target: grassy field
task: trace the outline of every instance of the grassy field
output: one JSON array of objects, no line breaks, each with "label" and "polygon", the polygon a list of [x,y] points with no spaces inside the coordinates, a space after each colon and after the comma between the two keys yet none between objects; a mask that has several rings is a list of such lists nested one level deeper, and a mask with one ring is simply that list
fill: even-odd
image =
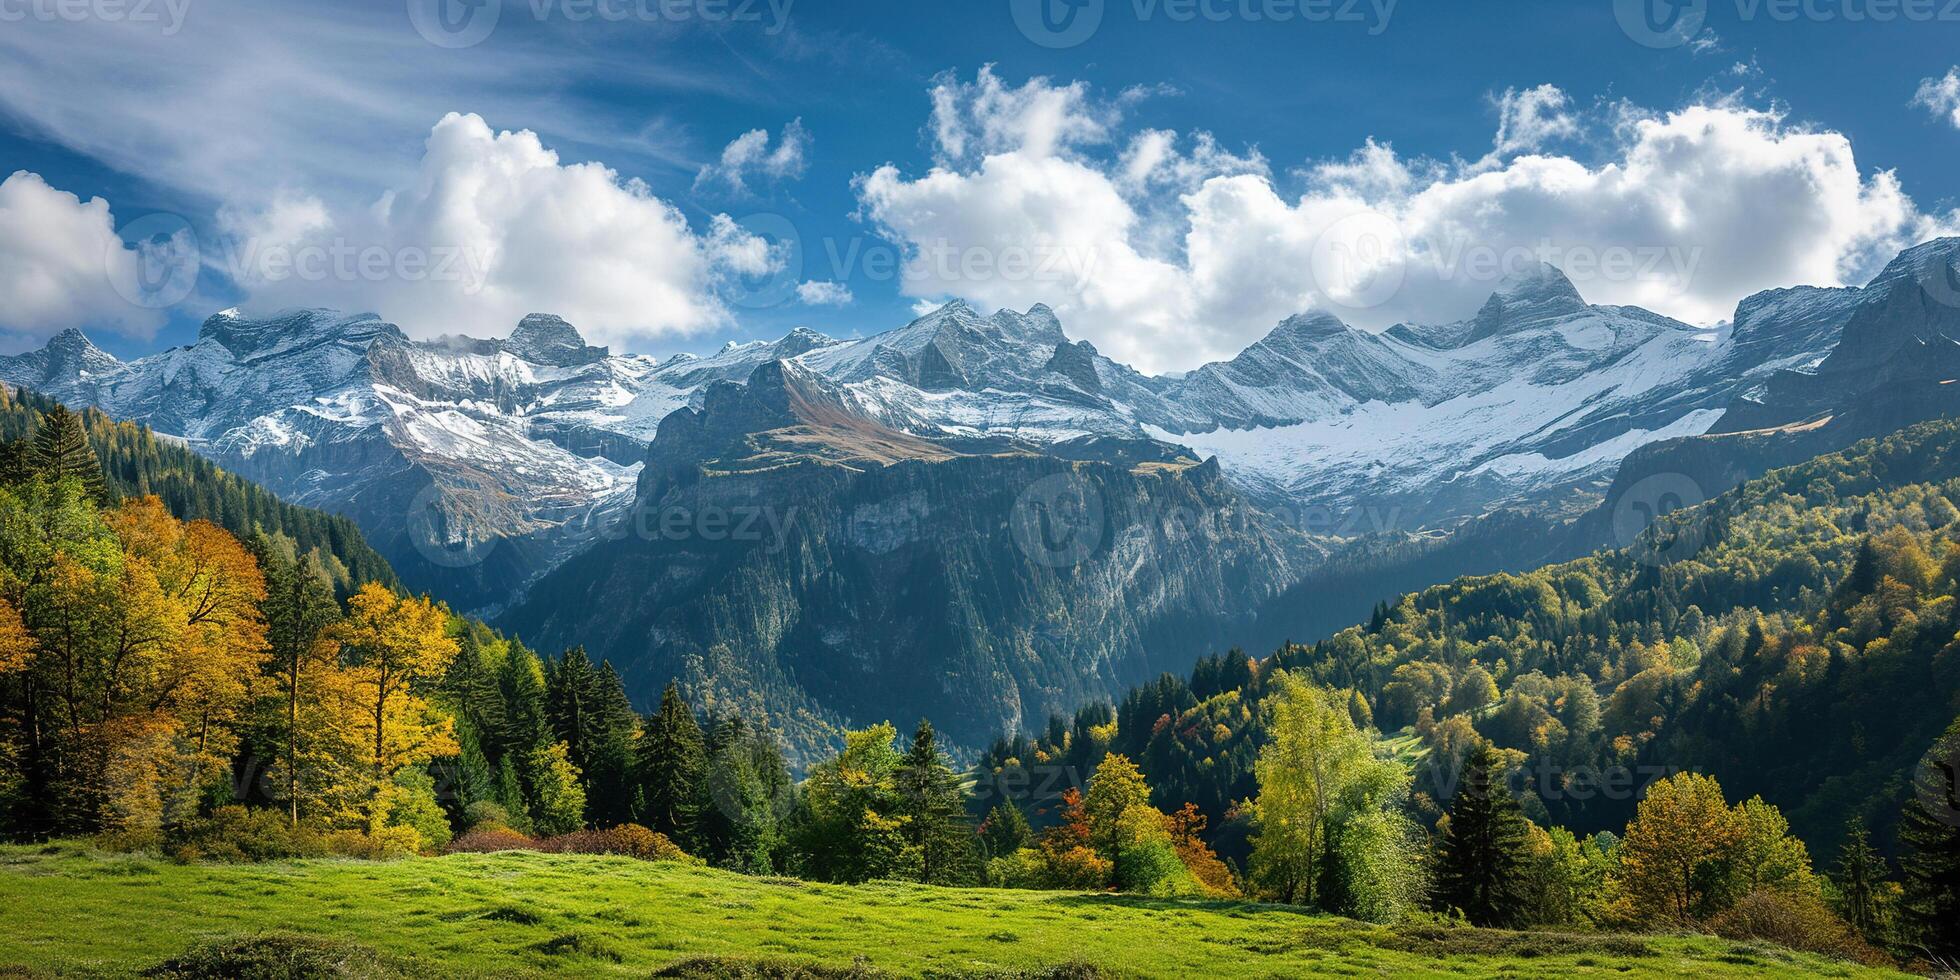
[{"label": "grassy field", "polygon": [[[1108,895],[947,889],[897,884],[835,887],[613,858],[525,854],[465,855],[384,864],[343,861],[184,866],[145,857],[105,855],[68,845],[0,848],[0,976],[116,976],[143,973],[196,947],[241,940],[257,954],[332,960],[348,975],[638,975],[669,969],[682,976],[1072,976],[1287,977],[1307,975],[1480,976],[1879,976],[1846,964],[1697,937],[1558,936],[1461,929],[1393,930],[1250,903],[1164,901]],[[1044,973],[1069,964],[1097,968]]]}]

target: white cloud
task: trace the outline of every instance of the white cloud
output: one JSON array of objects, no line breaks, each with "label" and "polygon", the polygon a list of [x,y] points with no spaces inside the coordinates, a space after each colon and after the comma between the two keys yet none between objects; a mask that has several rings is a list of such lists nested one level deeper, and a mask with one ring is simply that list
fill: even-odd
[{"label": "white cloud", "polygon": [[723,325],[730,317],[714,293],[719,278],[768,274],[782,259],[770,245],[721,214],[699,235],[673,206],[599,163],[564,163],[530,131],[494,132],[480,116],[451,113],[432,127],[413,177],[361,212],[334,214],[314,199],[282,194],[260,211],[228,210],[222,223],[230,234],[222,260],[258,306],[315,304],[377,311],[416,334],[459,333],[500,336],[528,312],[555,312],[596,338],[615,343],[641,337],[691,333]]},{"label": "white cloud", "polygon": [[813,306],[843,306],[851,304],[854,300],[854,296],[847,284],[831,281],[813,281],[802,281],[796,289],[798,300],[803,304]]},{"label": "white cloud", "polygon": [[1951,68],[1944,77],[1923,79],[1910,105],[1927,108],[1936,117],[1940,117],[1960,129],[1960,67]]},{"label": "white cloud", "polygon": [[1508,156],[1516,153],[1535,151],[1551,140],[1576,136],[1579,131],[1578,121],[1567,111],[1569,99],[1563,91],[1549,83],[1521,91],[1509,88],[1493,100],[1499,111],[1499,127],[1493,143],[1493,151],[1496,156]]},{"label": "white cloud", "polygon": [[774,181],[799,178],[805,171],[811,139],[799,118],[787,123],[772,146],[769,131],[762,129],[749,130],[726,145],[717,162],[703,167],[696,176],[696,188],[719,185],[739,194],[748,191],[750,180]]},{"label": "white cloud", "polygon": [[1289,314],[1320,306],[1371,329],[1403,320],[1448,321],[1472,314],[1509,269],[1544,258],[1562,266],[1593,303],[1638,304],[1699,324],[1725,320],[1742,297],[1770,286],[1859,282],[1897,249],[1937,232],[1939,224],[1918,211],[1890,172],[1862,173],[1844,135],[1791,125],[1778,113],[1731,105],[1696,105],[1662,115],[1623,108],[1599,163],[1544,153],[1544,141],[1583,135],[1559,90],[1544,86],[1501,96],[1497,149],[1523,155],[1464,164],[1401,160],[1388,143],[1371,140],[1347,159],[1307,166],[1294,175],[1303,189],[1289,193],[1261,168],[1236,168],[1152,186],[1172,153],[1166,136],[1144,130],[1114,152],[1092,152],[1117,140],[1121,116],[1079,83],[1063,86],[1039,79],[1011,88],[984,70],[971,86],[942,77],[933,88],[933,127],[941,147],[938,166],[918,177],[884,166],[856,181],[863,214],[910,253],[903,291],[924,299],[957,296],[983,305],[1019,308],[1048,302],[1073,333],[1146,370],[1180,369],[1237,352]]},{"label": "white cloud", "polygon": [[[0,297],[0,325],[17,343],[33,343],[65,328],[104,329],[134,337],[148,338],[162,322],[162,311],[142,305],[143,257],[123,244],[108,202],[99,197],[84,201],[76,195],[52,187],[38,174],[19,170],[0,183]],[[160,244],[173,248],[188,244],[172,238]]]},{"label": "white cloud", "polygon": [[1093,102],[1088,85],[1080,81],[1058,86],[1039,76],[1017,87],[1007,86],[989,65],[981,68],[971,84],[948,72],[936,77],[931,92],[932,111],[931,124],[940,161],[951,164],[978,156],[1010,151],[1035,158],[1066,153],[1075,147],[1107,141],[1120,113],[1116,107]]}]

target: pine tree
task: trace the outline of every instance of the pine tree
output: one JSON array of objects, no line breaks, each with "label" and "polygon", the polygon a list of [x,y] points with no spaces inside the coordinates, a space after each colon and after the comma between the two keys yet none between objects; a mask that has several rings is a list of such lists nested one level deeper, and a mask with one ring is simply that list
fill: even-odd
[{"label": "pine tree", "polygon": [[1848,824],[1833,876],[1837,888],[1839,909],[1844,919],[1868,940],[1878,937],[1881,925],[1879,889],[1887,870],[1883,859],[1871,846],[1869,834],[1862,819],[1855,818]]},{"label": "pine tree", "polygon": [[594,666],[583,647],[573,647],[546,667],[545,704],[552,735],[566,744],[571,763],[581,771],[589,820],[597,826],[613,825],[631,820],[631,792],[628,784],[632,739],[637,721],[617,674],[610,665]]},{"label": "pine tree", "polygon": [[99,501],[107,498],[99,459],[89,444],[81,416],[70,411],[64,406],[55,404],[42,416],[34,432],[31,456],[33,464],[45,478],[52,482],[72,477],[80,480],[88,494]]},{"label": "pine tree", "polygon": [[988,814],[982,826],[981,837],[988,856],[994,858],[1007,857],[1034,843],[1034,834],[1025,816],[1016,804],[1010,802],[1004,802],[995,806]]},{"label": "pine tree", "polygon": [[636,764],[639,789],[639,822],[692,852],[699,849],[698,829],[702,810],[705,749],[703,734],[693,712],[672,680],[665,689],[657,714],[650,720],[638,744]]},{"label": "pine tree", "polygon": [[632,707],[619,675],[609,662],[602,662],[594,675],[588,701],[590,707],[582,749],[584,755],[589,820],[604,827],[632,820],[634,739],[639,725],[639,717]]},{"label": "pine tree", "polygon": [[1471,923],[1491,928],[1520,924],[1528,911],[1528,895],[1525,888],[1526,850],[1529,828],[1517,801],[1500,782],[1500,756],[1487,743],[1469,757],[1462,781],[1452,801],[1437,855],[1437,902],[1440,908],[1459,910]]},{"label": "pine tree", "polygon": [[935,732],[929,721],[921,720],[910,748],[893,775],[899,815],[907,820],[904,832],[915,855],[920,881],[933,884],[969,884],[976,870],[972,852],[972,835],[965,819],[965,797],[958,780],[938,748]]},{"label": "pine tree", "polygon": [[1905,852],[1901,860],[1904,882],[1904,909],[1913,942],[1927,953],[1947,960],[1960,958],[1960,771],[1960,721],[1956,721],[1935,744],[1936,748],[1914,774],[1916,793],[1904,810],[1899,833]]}]

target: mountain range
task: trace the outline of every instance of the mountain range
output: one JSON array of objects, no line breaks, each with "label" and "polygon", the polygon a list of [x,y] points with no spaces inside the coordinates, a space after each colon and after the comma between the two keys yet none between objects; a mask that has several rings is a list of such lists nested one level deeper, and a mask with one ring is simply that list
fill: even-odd
[{"label": "mountain range", "polygon": [[[0,380],[145,423],[296,502],[351,516],[409,584],[502,620],[542,645],[584,643],[623,666],[637,698],[678,675],[708,701],[735,700],[815,739],[837,722],[877,720],[894,704],[948,719],[949,735],[968,744],[1129,683],[1285,620],[1270,613],[1354,554],[1355,542],[1434,541],[1503,513],[1542,513],[1547,526],[1599,503],[1609,515],[1639,473],[1691,473],[1711,495],[1798,449],[1733,454],[1722,440],[1796,440],[1808,456],[1945,409],[1959,359],[1949,239],[1906,252],[1867,287],[1779,289],[1744,299],[1731,322],[1703,329],[1637,308],[1589,305],[1560,271],[1544,265],[1503,282],[1471,319],[1366,332],[1319,312],[1290,317],[1236,357],[1175,376],[1146,376],[1069,337],[1049,307],[984,314],[956,301],[889,332],[838,340],[806,329],[700,356],[613,355],[552,315],[529,315],[504,339],[414,339],[378,317],[302,309],[259,318],[228,310],[205,321],[196,344],[122,363],[71,330],[32,353],[0,358]],[[1611,522],[1596,510],[1558,545],[1579,550],[1610,542]]]}]

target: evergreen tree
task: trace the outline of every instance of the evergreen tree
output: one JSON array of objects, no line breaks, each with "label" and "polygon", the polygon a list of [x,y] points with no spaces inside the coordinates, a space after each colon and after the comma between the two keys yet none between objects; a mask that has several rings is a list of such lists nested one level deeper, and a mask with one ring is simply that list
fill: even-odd
[{"label": "evergreen tree", "polygon": [[612,826],[632,820],[630,775],[632,743],[637,721],[618,674],[609,664],[594,666],[582,647],[573,647],[546,668],[546,711],[553,737],[566,744],[571,762],[583,774],[581,782],[586,797],[587,819],[596,826]]},{"label": "evergreen tree", "polygon": [[784,783],[775,776],[781,753],[764,744],[766,737],[735,716],[718,723],[708,741],[704,798],[698,830],[702,856],[716,865],[750,873],[767,873],[774,870],[788,801],[783,795]]},{"label": "evergreen tree", "polygon": [[1928,954],[1947,960],[1960,959],[1960,771],[1960,720],[1936,742],[1934,750],[1915,771],[1915,796],[1906,805],[1899,833],[1905,852],[1901,860],[1904,882],[1904,909],[1913,943]]},{"label": "evergreen tree", "polygon": [[1517,801],[1501,783],[1501,757],[1488,743],[1469,756],[1461,785],[1453,798],[1438,850],[1436,874],[1436,901],[1441,909],[1457,909],[1475,926],[1500,927],[1521,924],[1528,911],[1529,898],[1526,886],[1528,824]]},{"label": "evergreen tree", "polygon": [[958,780],[937,747],[936,734],[929,721],[921,719],[911,746],[893,775],[899,814],[906,822],[904,830],[921,882],[936,884],[971,884],[978,870],[972,850],[972,834],[965,820],[965,797]]},{"label": "evergreen tree", "polygon": [[1035,836],[1023,812],[1013,802],[1004,802],[997,805],[988,813],[981,830],[981,839],[988,856],[994,858],[1011,856],[1021,849],[1033,845]]},{"label": "evergreen tree", "polygon": [[1879,935],[1881,924],[1879,890],[1887,870],[1884,860],[1873,848],[1863,820],[1854,818],[1848,825],[1833,875],[1837,890],[1839,911],[1847,923],[1870,941]]},{"label": "evergreen tree", "polygon": [[700,849],[698,831],[703,799],[703,779],[706,761],[703,733],[691,709],[681,695],[677,683],[670,681],[663,693],[661,704],[639,740],[636,762],[638,790],[638,821],[692,852]]},{"label": "evergreen tree", "polygon": [[36,469],[51,482],[72,477],[80,480],[90,496],[98,500],[106,499],[106,491],[99,458],[89,444],[81,416],[68,410],[65,406],[56,403],[42,416],[34,432],[31,459]]}]

